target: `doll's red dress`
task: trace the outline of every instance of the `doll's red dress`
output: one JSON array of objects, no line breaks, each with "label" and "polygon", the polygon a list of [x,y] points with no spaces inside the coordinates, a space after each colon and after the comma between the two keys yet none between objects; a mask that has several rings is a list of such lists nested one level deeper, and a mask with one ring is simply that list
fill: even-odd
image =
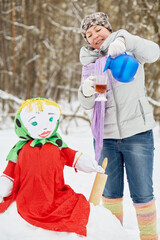
[{"label": "doll's red dress", "polygon": [[65,165],[69,166],[73,165],[74,158],[76,151],[69,148],[65,148],[61,150],[56,146],[50,143],[47,143],[40,147],[30,147],[31,140],[28,143],[24,145],[19,154],[18,160],[15,167],[14,180],[14,185],[12,195],[8,198],[6,198],[4,202],[0,204],[0,212],[4,211],[14,199],[16,199],[17,209],[20,215],[28,222],[35,226],[50,230],[64,232],[74,232],[78,234],[86,236],[86,226],[88,222],[90,207],[89,203],[82,194],[75,193],[71,187],[65,184],[63,172]]}]

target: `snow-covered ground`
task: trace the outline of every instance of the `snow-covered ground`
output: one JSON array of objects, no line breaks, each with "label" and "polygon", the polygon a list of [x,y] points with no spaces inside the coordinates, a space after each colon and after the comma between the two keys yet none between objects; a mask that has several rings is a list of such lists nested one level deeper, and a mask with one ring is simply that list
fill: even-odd
[{"label": "snow-covered ground", "polygon": [[[87,228],[88,235],[85,237],[79,236],[73,233],[62,233],[49,231],[32,226],[20,217],[16,210],[16,206],[15,202],[8,208],[6,212],[0,215],[0,240],[49,240],[53,239],[60,240],[78,240],[82,239],[91,240],[102,240],[106,239],[111,240],[139,240],[139,234],[135,212],[131,199],[130,198],[126,177],[125,179],[124,208],[124,223],[122,227],[118,220],[106,209],[100,205],[95,207],[96,206],[91,205],[91,211],[89,221]],[[82,123],[81,127],[71,127],[69,131],[69,135],[64,135],[59,131],[60,134],[70,147],[76,150],[80,150],[86,153],[94,156],[94,152],[92,144],[92,137],[90,127]],[[82,172],[75,173],[74,169],[65,166],[64,174],[66,183],[68,184],[77,192],[83,193],[88,200],[90,194],[95,176],[94,173],[87,174]],[[156,201],[158,221],[158,226],[159,238],[160,240],[160,176],[159,172],[160,166],[160,130],[158,126],[154,129],[155,143],[155,151],[154,174],[154,185]],[[0,172],[2,172],[6,165],[5,157],[11,148],[16,142],[18,140],[13,129],[9,130],[0,130]]]}]

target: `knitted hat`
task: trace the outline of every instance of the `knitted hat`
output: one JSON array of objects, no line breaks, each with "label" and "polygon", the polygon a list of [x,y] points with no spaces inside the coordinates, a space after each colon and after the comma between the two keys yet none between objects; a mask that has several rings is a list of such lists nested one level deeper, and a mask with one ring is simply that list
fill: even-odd
[{"label": "knitted hat", "polygon": [[112,28],[108,20],[108,16],[105,13],[101,12],[98,12],[88,15],[82,20],[81,25],[81,33],[84,39],[86,40],[86,32],[91,26],[98,25],[106,27],[108,30],[112,32]]}]

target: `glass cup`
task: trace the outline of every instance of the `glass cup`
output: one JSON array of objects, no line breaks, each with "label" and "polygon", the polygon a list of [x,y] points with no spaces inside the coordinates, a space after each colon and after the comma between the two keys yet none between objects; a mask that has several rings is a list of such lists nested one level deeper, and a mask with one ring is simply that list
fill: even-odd
[{"label": "glass cup", "polygon": [[106,92],[107,88],[107,77],[104,75],[97,75],[95,81],[95,90],[98,94],[97,99],[96,97],[95,101],[107,101],[107,100],[104,94]]}]

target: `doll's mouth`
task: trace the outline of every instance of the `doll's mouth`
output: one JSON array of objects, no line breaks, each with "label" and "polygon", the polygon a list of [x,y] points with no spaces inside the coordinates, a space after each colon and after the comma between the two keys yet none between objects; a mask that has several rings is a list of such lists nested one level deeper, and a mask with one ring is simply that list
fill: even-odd
[{"label": "doll's mouth", "polygon": [[52,132],[50,131],[45,131],[47,132],[44,132],[38,136],[42,137],[40,138],[45,138]]}]

